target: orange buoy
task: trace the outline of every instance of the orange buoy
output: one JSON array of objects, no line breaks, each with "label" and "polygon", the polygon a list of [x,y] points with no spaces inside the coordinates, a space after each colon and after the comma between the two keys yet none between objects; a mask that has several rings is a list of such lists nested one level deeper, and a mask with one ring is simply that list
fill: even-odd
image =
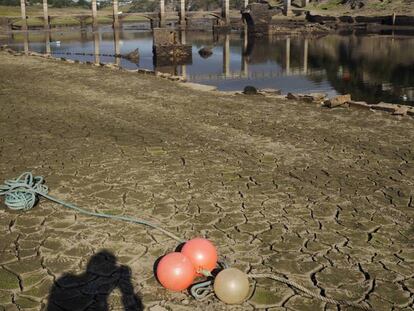
[{"label": "orange buoy", "polygon": [[175,291],[180,291],[185,289],[189,287],[193,282],[196,276],[196,271],[192,263],[188,257],[181,253],[177,252],[173,252],[164,256],[160,261],[157,267],[156,272],[157,277],[162,286],[170,290]]},{"label": "orange buoy", "polygon": [[203,238],[195,238],[186,242],[181,251],[181,253],[188,257],[193,264],[197,272],[201,270],[205,270],[212,271],[216,267],[218,258],[216,247],[208,240]]}]

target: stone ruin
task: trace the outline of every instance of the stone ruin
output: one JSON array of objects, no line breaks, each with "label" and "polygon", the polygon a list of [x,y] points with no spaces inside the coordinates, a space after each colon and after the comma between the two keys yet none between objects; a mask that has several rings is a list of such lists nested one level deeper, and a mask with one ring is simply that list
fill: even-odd
[{"label": "stone ruin", "polygon": [[192,62],[192,46],[184,43],[180,42],[178,34],[175,30],[166,28],[153,28],[153,46],[154,66],[161,66],[175,64],[175,65],[184,64],[188,64]]}]

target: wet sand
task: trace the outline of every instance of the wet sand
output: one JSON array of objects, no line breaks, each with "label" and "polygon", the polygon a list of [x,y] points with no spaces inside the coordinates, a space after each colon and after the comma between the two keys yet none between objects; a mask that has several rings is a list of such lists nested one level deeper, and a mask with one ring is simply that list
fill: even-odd
[{"label": "wet sand", "polygon": [[[398,117],[380,112],[345,109],[325,109],[309,104],[255,96],[225,95],[188,89],[177,83],[150,76],[32,57],[15,57],[0,51],[0,177],[2,181],[28,170],[45,177],[52,195],[92,210],[152,219],[174,233],[186,239],[201,235],[209,238],[217,245],[221,256],[231,265],[247,272],[274,272],[301,283],[316,292],[338,299],[364,300],[376,310],[413,310],[414,288],[413,216],[414,212],[414,120],[409,117]],[[176,248],[177,242],[146,228],[78,215],[53,203],[42,200],[33,210],[26,212],[10,212],[0,202],[0,310],[45,310],[51,288],[65,289],[48,310],[84,309],[108,294],[108,310],[123,310],[122,304],[133,305],[136,298],[149,310],[251,310],[260,308],[270,310],[337,310],[336,306],[328,305],[302,295],[283,284],[261,280],[253,284],[254,296],[242,306],[227,307],[214,298],[198,303],[184,293],[166,292],[153,277],[153,265],[159,256]],[[116,256],[117,264],[98,263],[85,274],[91,256],[104,248]],[[131,284],[133,289],[123,290],[122,284]],[[66,273],[72,273],[70,277],[60,278]]]}]

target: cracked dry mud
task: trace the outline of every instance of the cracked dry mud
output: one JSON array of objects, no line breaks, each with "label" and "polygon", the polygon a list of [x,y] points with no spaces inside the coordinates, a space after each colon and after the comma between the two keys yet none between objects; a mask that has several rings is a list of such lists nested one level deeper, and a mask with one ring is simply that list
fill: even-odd
[{"label": "cracked dry mud", "polygon": [[[311,105],[262,97],[231,96],[190,90],[175,83],[152,77],[42,59],[10,56],[2,53],[0,57],[0,177],[2,181],[28,170],[45,177],[52,195],[95,211],[152,219],[174,233],[186,239],[202,235],[212,240],[228,263],[247,272],[270,272],[285,276],[320,294],[339,299],[362,300],[377,310],[413,310],[414,290],[414,187],[414,121],[409,118],[397,118],[380,112],[322,109]],[[0,205],[0,310],[45,310],[51,286],[65,273],[82,274],[91,256],[104,248],[115,254],[119,263],[130,268],[134,290],[148,310],[357,310],[325,304],[302,295],[285,285],[268,280],[252,281],[253,297],[241,306],[226,306],[214,298],[204,302],[193,301],[186,293],[166,292],[153,277],[153,264],[156,259],[177,246],[177,242],[144,227],[82,216],[43,199],[32,211],[13,212]],[[84,289],[87,284],[63,283],[59,287],[70,290],[70,299],[89,305],[98,293],[89,293]],[[108,300],[109,310],[122,310],[120,291],[115,290]],[[114,275],[110,270],[101,276],[96,272],[103,283]]]}]

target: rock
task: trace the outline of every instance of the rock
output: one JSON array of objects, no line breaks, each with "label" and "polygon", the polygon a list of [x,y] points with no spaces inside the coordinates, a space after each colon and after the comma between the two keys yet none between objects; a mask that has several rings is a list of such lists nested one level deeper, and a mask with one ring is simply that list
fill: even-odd
[{"label": "rock", "polygon": [[288,93],[286,97],[287,99],[292,100],[300,100],[301,95],[298,94]]},{"label": "rock", "polygon": [[391,114],[396,115],[403,116],[407,115],[408,111],[408,107],[397,105],[395,108],[394,112]]},{"label": "rock", "polygon": [[202,48],[198,51],[199,55],[203,58],[207,58],[210,57],[213,53],[212,48],[208,47],[204,47]]},{"label": "rock", "polygon": [[367,104],[366,102],[360,101],[349,101],[348,104],[350,108],[361,109],[371,109],[371,105]]},{"label": "rock", "polygon": [[261,89],[260,92],[271,95],[281,95],[281,90],[277,89],[265,88],[266,89]]},{"label": "rock", "polygon": [[139,50],[138,48],[133,51],[129,53],[122,56],[124,58],[131,61],[131,62],[138,63],[140,57]]},{"label": "rock", "polygon": [[409,107],[411,108],[408,108],[407,114],[413,117],[414,117],[414,107]]},{"label": "rock", "polygon": [[258,94],[258,90],[253,86],[245,86],[243,92],[243,94],[248,95],[256,95]]},{"label": "rock", "polygon": [[155,306],[149,308],[150,311],[167,311],[169,310],[159,305],[155,305]]},{"label": "rock", "polygon": [[388,112],[394,113],[396,106],[393,104],[381,102],[375,105],[371,105],[371,108],[375,110],[378,110]]},{"label": "rock", "polygon": [[337,107],[346,106],[349,101],[351,101],[351,95],[349,94],[345,94],[347,95],[339,95],[325,101],[324,104],[326,107],[333,108]]}]

